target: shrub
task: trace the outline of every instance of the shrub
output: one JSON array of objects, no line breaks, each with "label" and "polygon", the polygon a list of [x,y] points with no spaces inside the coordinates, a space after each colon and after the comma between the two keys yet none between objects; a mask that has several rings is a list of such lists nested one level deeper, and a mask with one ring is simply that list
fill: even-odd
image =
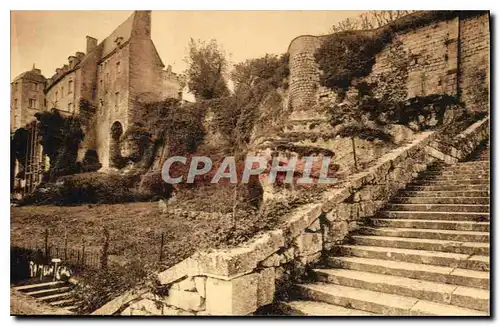
[{"label": "shrub", "polygon": [[21,204],[44,204],[53,203],[59,205],[70,205],[88,203],[115,203],[133,201],[139,199],[133,190],[134,185],[138,182],[136,175],[126,176],[115,174],[107,174],[95,172],[89,172],[66,176],[60,178],[55,182],[48,183],[41,185],[31,194],[22,199]]},{"label": "shrub", "polygon": [[141,195],[146,196],[165,198],[169,198],[171,196],[173,188],[172,185],[167,183],[162,179],[161,170],[154,170],[149,172],[142,176],[139,186],[138,191]]},{"label": "shrub", "polygon": [[315,58],[322,72],[320,76],[320,83],[324,86],[336,90],[347,91],[352,82],[355,78],[362,77],[369,75],[375,62],[375,55],[381,51],[385,44],[389,42],[392,37],[392,33],[384,33],[381,35],[374,33],[347,31],[330,35],[322,44],[315,53]]}]

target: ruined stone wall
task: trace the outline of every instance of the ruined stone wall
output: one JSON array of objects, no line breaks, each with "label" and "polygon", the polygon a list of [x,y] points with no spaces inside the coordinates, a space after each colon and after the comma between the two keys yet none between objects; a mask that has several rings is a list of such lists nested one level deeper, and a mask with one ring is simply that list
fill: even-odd
[{"label": "ruined stone wall", "polygon": [[315,51],[322,45],[322,38],[317,36],[305,35],[296,38],[292,41],[288,49],[290,70],[289,81],[289,100],[292,108],[301,109],[309,107],[315,104],[316,94],[319,84],[319,79],[318,66],[315,60],[314,55]]},{"label": "ruined stone wall", "polygon": [[460,21],[460,59],[459,63],[460,69],[459,74],[461,94],[460,99],[464,101],[469,109],[477,111],[489,112],[489,91],[490,69],[489,65],[490,59],[490,38],[489,17],[488,13],[483,15],[465,18]]},{"label": "ruined stone wall", "polygon": [[[414,28],[406,29],[397,32],[391,43],[402,42],[402,46],[408,56],[408,76],[406,82],[407,97],[422,96],[434,94],[444,94],[457,95],[457,85],[459,85],[462,93],[460,99],[470,108],[484,107],[484,100],[475,100],[480,92],[477,85],[483,85],[487,94],[489,83],[489,15],[485,13],[467,13],[452,15],[447,14]],[[335,97],[333,93],[319,84],[319,76],[320,72],[314,58],[314,53],[321,44],[325,36],[316,37],[307,35],[298,37],[292,41],[289,47],[290,59],[290,101],[293,110],[303,110],[304,106],[313,106],[321,99],[325,98],[330,100]],[[388,55],[390,46],[386,48],[376,55],[376,62],[368,79],[373,79],[389,69]]]},{"label": "ruined stone wall", "polygon": [[[406,83],[407,98],[411,98],[417,96],[424,96],[432,94],[443,94],[456,95],[457,77],[457,48],[458,26],[458,18],[450,20],[440,21],[429,24],[415,30],[410,30],[404,33],[400,33],[393,39],[392,43],[399,41],[402,45],[402,50],[405,51],[408,61],[408,75]],[[376,57],[376,62],[372,69],[371,77],[390,72],[390,59],[389,57],[390,47],[386,46]]]}]

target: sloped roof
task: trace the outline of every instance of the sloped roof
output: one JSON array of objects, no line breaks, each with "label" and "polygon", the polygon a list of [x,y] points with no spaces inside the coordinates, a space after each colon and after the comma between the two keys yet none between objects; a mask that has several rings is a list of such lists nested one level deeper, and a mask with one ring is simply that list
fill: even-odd
[{"label": "sloped roof", "polygon": [[26,79],[38,82],[45,82],[46,80],[46,78],[39,72],[40,71],[36,69],[34,70],[27,71],[22,73],[16,77],[15,77],[13,81],[16,81],[20,79]]},{"label": "sloped roof", "polygon": [[101,59],[105,57],[111,53],[116,47],[115,40],[120,37],[122,38],[122,43],[126,42],[130,39],[132,32],[133,25],[135,12],[121,24],[107,37],[97,46],[102,48]]}]

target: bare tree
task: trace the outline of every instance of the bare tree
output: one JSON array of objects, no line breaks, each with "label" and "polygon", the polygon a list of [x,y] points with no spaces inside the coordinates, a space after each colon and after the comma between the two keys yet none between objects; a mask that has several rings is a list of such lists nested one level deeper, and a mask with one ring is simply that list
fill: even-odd
[{"label": "bare tree", "polygon": [[393,21],[409,14],[416,11],[412,10],[383,10],[377,11],[373,10],[362,14],[355,18],[347,18],[339,22],[332,26],[331,31],[332,33],[336,33],[344,31],[355,30],[359,30],[374,29],[385,25]]}]

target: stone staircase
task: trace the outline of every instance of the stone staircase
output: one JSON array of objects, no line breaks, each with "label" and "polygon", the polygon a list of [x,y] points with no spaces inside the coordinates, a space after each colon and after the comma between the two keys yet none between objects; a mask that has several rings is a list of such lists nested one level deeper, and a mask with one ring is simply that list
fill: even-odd
[{"label": "stone staircase", "polygon": [[311,270],[311,283],[295,285],[290,293],[293,300],[279,303],[279,311],[291,315],[323,315],[338,316],[361,315],[429,315],[440,316],[475,315],[489,315],[489,293],[490,289],[489,272],[489,215],[489,144],[481,146],[467,161],[450,165],[438,165],[426,171],[372,218],[355,234],[351,236],[347,244],[336,246],[319,267]]},{"label": "stone staircase", "polygon": [[55,307],[61,308],[73,313],[77,311],[79,307],[78,300],[76,299],[69,283],[61,281],[54,281],[52,282],[47,282],[16,286],[12,289],[31,296],[42,302]]}]

